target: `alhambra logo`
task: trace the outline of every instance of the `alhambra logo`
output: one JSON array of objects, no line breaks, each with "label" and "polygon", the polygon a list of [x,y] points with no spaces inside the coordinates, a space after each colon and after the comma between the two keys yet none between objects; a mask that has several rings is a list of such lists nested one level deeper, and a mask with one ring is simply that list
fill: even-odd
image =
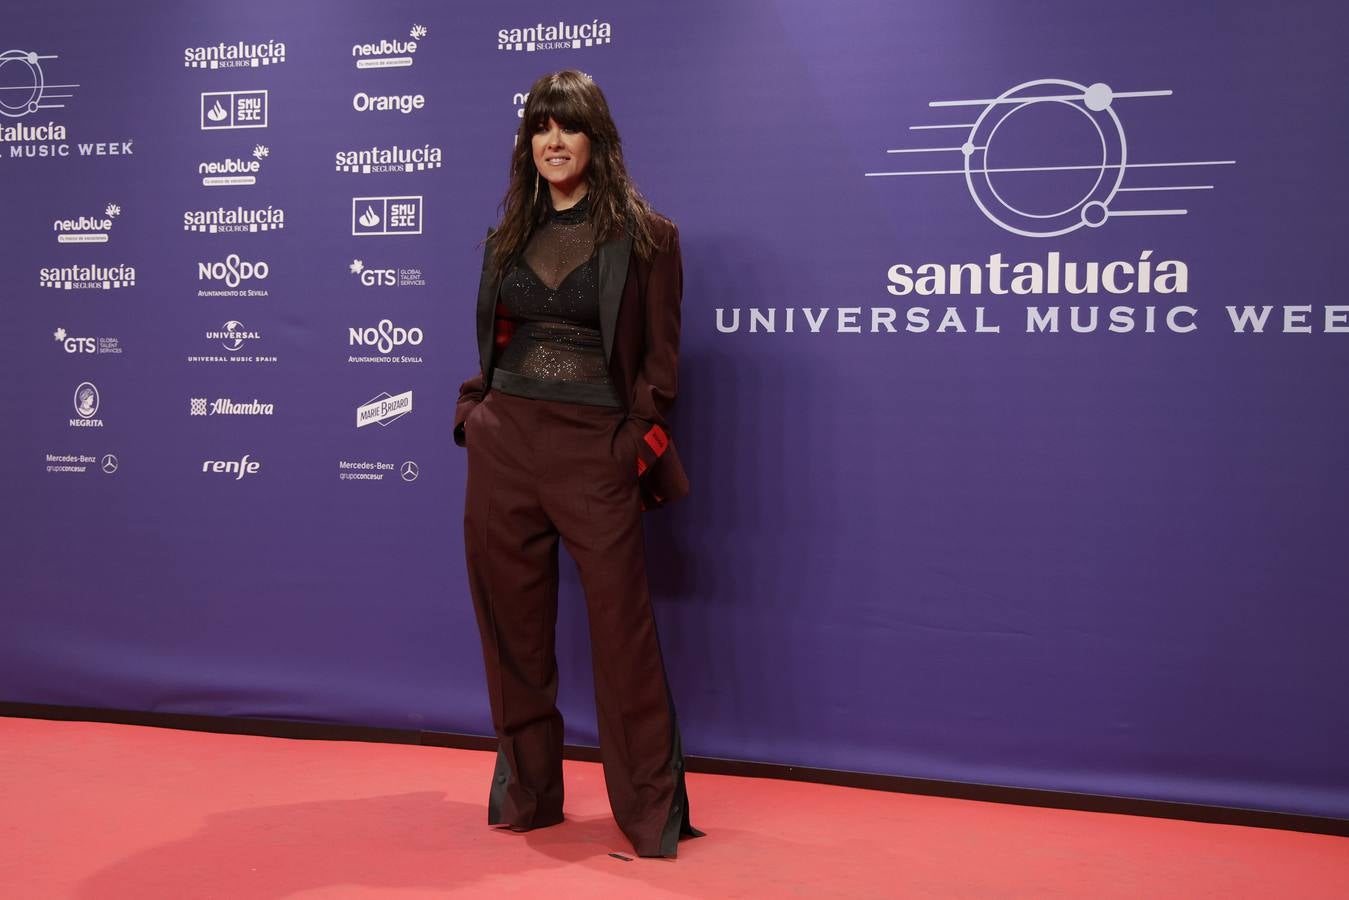
[{"label": "alhambra logo", "polygon": [[530,52],[547,50],[578,49],[611,43],[612,37],[612,24],[594,19],[589,22],[573,24],[562,21],[552,24],[538,23],[530,26],[500,29],[497,34],[498,50],[504,50]]},{"label": "alhambra logo", "polygon": [[413,24],[409,30],[407,38],[383,38],[376,42],[352,45],[351,54],[358,69],[396,68],[412,66],[420,43],[428,36],[428,28],[419,24]]},{"label": "alhambra logo", "polygon": [[216,69],[269,66],[284,63],[286,59],[286,47],[284,42],[269,40],[257,43],[239,42],[185,48],[183,58],[184,67],[199,69]]},{"label": "alhambra logo", "polygon": [[1171,95],[1171,90],[1117,91],[1103,83],[1084,84],[1048,77],[1021,83],[990,99],[933,100],[927,106],[961,120],[909,125],[917,144],[885,151],[906,158],[947,160],[935,167],[916,167],[865,173],[867,177],[963,177],[971,199],[989,221],[1011,233],[1027,237],[1052,238],[1086,227],[1099,229],[1113,219],[1187,215],[1189,208],[1168,198],[1197,198],[1215,187],[1208,178],[1191,175],[1234,164],[1234,160],[1199,160],[1131,159],[1120,108]]}]

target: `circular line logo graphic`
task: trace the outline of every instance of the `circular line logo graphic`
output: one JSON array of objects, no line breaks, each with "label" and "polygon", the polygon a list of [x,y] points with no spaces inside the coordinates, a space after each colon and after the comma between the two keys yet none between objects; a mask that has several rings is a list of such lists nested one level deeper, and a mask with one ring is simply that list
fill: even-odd
[{"label": "circular line logo graphic", "polygon": [[[44,89],[44,78],[38,55],[31,51],[10,50],[0,53],[0,71],[12,78],[17,69],[21,80],[28,83],[15,82],[6,84],[0,92],[0,115],[16,118],[35,112],[39,109]],[[20,69],[26,67],[28,71],[25,79]],[[27,90],[27,97],[22,96]]]},{"label": "circular line logo graphic", "polygon": [[97,414],[100,402],[99,392],[94,384],[90,382],[83,382],[77,387],[74,397],[74,406],[77,413],[82,419],[90,419]]},{"label": "circular line logo graphic", "polygon": [[107,474],[114,474],[118,469],[119,464],[118,459],[114,454],[107,454],[102,459],[101,463],[102,471]]},{"label": "circular line logo graphic", "polygon": [[[1024,236],[1051,237],[1069,233],[1083,226],[1098,227],[1108,219],[1108,207],[1123,181],[1127,160],[1127,145],[1123,128],[1111,105],[1114,94],[1107,85],[1099,83],[1088,86],[1062,79],[1039,79],[1014,86],[987,105],[976,120],[960,150],[964,159],[965,179],[972,198],[987,217],[1008,230]],[[1063,124],[1065,132],[1072,129],[1083,117],[1094,132],[1093,148],[1099,148],[1099,158],[1063,166],[1006,165],[996,152],[999,131],[1006,126],[1010,132],[1017,118],[1049,110],[1071,110],[1070,116]],[[1049,212],[1032,212],[1014,205],[997,189],[994,176],[998,176],[1007,191],[1007,179],[1038,170],[1041,179],[1054,170],[1084,172],[1095,176],[1089,188],[1068,205]],[[1044,88],[1056,89],[1056,94],[1044,94]]]},{"label": "circular line logo graphic", "polygon": [[1119,103],[1171,96],[1172,90],[1118,90],[1099,82],[1088,85],[1062,78],[1041,78],[1019,84],[990,99],[930,100],[929,109],[968,109],[973,120],[908,125],[915,138],[965,133],[963,143],[947,139],[938,146],[909,146],[886,150],[890,154],[918,154],[903,158],[943,160],[930,168],[909,166],[898,170],[866,172],[865,177],[963,176],[969,195],[988,220],[1015,235],[1040,238],[1055,237],[1086,227],[1097,228],[1118,217],[1185,216],[1190,210],[1162,203],[1158,198],[1214,189],[1213,183],[1176,183],[1178,174],[1166,171],[1236,165],[1234,160],[1131,161],[1123,126],[1115,111]]},{"label": "circular line logo graphic", "polygon": [[406,482],[414,482],[419,476],[419,468],[415,462],[410,460],[404,462],[401,467],[400,472],[402,479]]}]

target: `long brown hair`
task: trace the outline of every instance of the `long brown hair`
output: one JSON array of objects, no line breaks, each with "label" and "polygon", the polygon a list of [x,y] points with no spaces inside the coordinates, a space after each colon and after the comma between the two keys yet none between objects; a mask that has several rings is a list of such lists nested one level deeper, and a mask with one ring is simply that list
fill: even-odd
[{"label": "long brown hair", "polygon": [[634,239],[634,252],[648,260],[656,250],[650,226],[651,208],[629,178],[623,159],[621,141],[604,96],[597,84],[585,73],[570,69],[547,74],[538,79],[530,89],[510,163],[510,183],[501,204],[502,218],[489,237],[493,245],[493,262],[498,272],[503,272],[517,253],[522,251],[536,225],[543,221],[550,207],[548,184],[536,169],[532,153],[532,136],[551,119],[563,126],[584,132],[590,142],[590,161],[584,177],[588,184],[588,201],[597,244],[626,230]]}]

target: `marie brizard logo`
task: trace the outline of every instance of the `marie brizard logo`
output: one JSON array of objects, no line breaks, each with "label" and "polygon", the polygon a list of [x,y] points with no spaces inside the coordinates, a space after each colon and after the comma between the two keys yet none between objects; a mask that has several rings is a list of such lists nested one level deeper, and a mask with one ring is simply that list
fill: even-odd
[{"label": "marie brizard logo", "polygon": [[[1098,228],[1112,218],[1186,215],[1187,209],[1170,207],[1144,199],[1157,193],[1208,191],[1213,185],[1165,177],[1190,168],[1233,165],[1233,160],[1138,162],[1130,161],[1124,127],[1116,109],[1119,100],[1171,96],[1171,90],[1116,91],[1104,83],[1085,85],[1064,79],[1044,78],[1022,83],[991,99],[931,101],[929,108],[978,109],[974,122],[910,125],[910,131],[932,134],[963,133],[963,142],[887,150],[893,154],[960,154],[959,167],[865,173],[867,177],[949,175],[963,175],[971,198],[989,220],[1009,232],[1028,237],[1056,237],[1085,227]],[[1142,170],[1160,170],[1140,184],[1125,177]]]},{"label": "marie brizard logo", "polygon": [[63,101],[72,97],[77,84],[49,84],[43,71],[42,60],[58,59],[56,54],[39,54],[33,51],[10,50],[0,53],[0,112],[0,116],[11,118],[20,118],[44,109],[61,109],[66,105]]}]

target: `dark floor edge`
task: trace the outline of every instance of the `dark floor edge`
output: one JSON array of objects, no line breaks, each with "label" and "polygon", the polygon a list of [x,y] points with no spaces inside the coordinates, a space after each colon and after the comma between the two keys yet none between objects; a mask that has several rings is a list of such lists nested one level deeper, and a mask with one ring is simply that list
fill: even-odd
[{"label": "dark floor edge", "polygon": [[[884,791],[1027,806],[1130,815],[1267,828],[1349,837],[1349,820],[1290,813],[985,784],[937,780],[695,756],[685,756],[687,772],[771,778]],[[224,717],[38,704],[0,701],[0,716],[22,718],[111,723],[221,733],[301,739],[358,741],[407,744],[490,751],[496,748],[495,737],[291,720]],[[569,745],[564,749],[565,758],[586,761],[599,761],[597,748]]]}]

